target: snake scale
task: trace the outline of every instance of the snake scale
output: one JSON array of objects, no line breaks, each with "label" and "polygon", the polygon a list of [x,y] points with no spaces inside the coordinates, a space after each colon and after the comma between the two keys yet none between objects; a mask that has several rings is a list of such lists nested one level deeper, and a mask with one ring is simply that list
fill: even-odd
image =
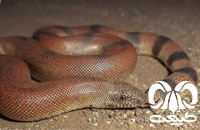
[{"label": "snake scale", "polygon": [[[32,38],[20,37],[21,36],[9,37],[4,37],[0,38],[0,113],[9,118],[14,120],[25,121],[34,121],[52,117],[68,111],[85,108],[122,108],[145,107],[147,102],[147,95],[137,88],[121,81],[128,76],[134,69],[136,62],[136,55],[146,55],[151,56],[161,61],[172,73],[163,80],[173,88],[180,82],[186,80],[196,84],[197,82],[197,75],[191,63],[189,58],[182,48],[175,42],[164,36],[151,33],[135,32],[127,32],[121,31],[104,26],[96,25],[90,26],[71,27],[55,26],[50,26],[41,28],[35,32]],[[31,76],[35,79],[42,82],[31,82]]]}]

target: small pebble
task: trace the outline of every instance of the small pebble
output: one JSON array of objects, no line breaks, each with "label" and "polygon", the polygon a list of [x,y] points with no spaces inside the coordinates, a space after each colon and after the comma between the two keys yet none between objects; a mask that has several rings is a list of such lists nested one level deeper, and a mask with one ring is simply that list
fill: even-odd
[{"label": "small pebble", "polygon": [[140,117],[142,113],[141,109],[136,109],[136,116],[139,117]]},{"label": "small pebble", "polygon": [[98,123],[97,122],[92,125],[97,126],[98,126]]},{"label": "small pebble", "polygon": [[136,110],[132,111],[132,115],[135,115],[135,111]]},{"label": "small pebble", "polygon": [[94,123],[98,122],[97,121],[96,117],[94,117],[92,121]]},{"label": "small pebble", "polygon": [[64,118],[68,118],[68,116],[66,115],[64,115]]},{"label": "small pebble", "polygon": [[123,118],[127,118],[127,115],[125,114],[123,114]]},{"label": "small pebble", "polygon": [[187,125],[185,124],[184,123],[183,128],[187,128]]},{"label": "small pebble", "polygon": [[112,123],[110,121],[106,121],[107,125],[108,124]]},{"label": "small pebble", "polygon": [[97,112],[93,112],[93,115],[99,116],[99,113]]},{"label": "small pebble", "polygon": [[148,110],[147,109],[146,114],[150,114],[150,110]]},{"label": "small pebble", "polygon": [[134,122],[130,121],[129,120],[128,125],[130,125],[130,126],[134,124]]},{"label": "small pebble", "polygon": [[154,125],[150,123],[150,127],[156,128],[155,127]]},{"label": "small pebble", "polygon": [[113,117],[114,112],[112,111],[108,111],[107,113],[108,117],[111,117],[109,118]]},{"label": "small pebble", "polygon": [[131,121],[134,122],[135,122],[135,118],[132,118]]},{"label": "small pebble", "polygon": [[90,118],[88,118],[88,121],[91,122],[93,120]]},{"label": "small pebble", "polygon": [[37,128],[40,126],[38,125],[34,126]]}]

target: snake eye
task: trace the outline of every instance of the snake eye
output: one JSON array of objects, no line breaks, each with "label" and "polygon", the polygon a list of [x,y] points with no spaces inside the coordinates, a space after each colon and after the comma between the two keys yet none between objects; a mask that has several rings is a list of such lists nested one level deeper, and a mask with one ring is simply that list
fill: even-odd
[{"label": "snake eye", "polygon": [[120,96],[120,98],[121,100],[125,100],[127,98],[125,97],[127,96],[124,95]]}]

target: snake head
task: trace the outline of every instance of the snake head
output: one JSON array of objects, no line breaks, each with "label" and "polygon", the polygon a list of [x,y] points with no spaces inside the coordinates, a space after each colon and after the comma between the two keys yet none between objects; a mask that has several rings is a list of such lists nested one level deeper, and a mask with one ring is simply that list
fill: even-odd
[{"label": "snake head", "polygon": [[109,107],[122,108],[129,108],[142,107],[146,107],[148,106],[147,99],[148,96],[143,93],[140,89],[134,87],[129,84],[122,82],[115,82],[112,91],[108,91],[109,95],[110,101],[108,104]]}]

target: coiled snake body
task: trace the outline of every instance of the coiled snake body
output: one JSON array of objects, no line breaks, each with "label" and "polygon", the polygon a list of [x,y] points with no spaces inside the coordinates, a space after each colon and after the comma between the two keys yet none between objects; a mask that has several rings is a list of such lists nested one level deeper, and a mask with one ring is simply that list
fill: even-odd
[{"label": "coiled snake body", "polygon": [[[57,115],[61,113],[77,109],[94,107],[95,108],[121,108],[144,107],[146,102],[147,96],[141,90],[121,81],[132,72],[136,63],[136,54],[153,56],[158,59],[171,70],[172,74],[164,79],[172,88],[182,81],[190,81],[196,85],[197,79],[197,75],[191,63],[189,58],[182,48],[173,41],[166,37],[159,35],[150,33],[130,32],[119,31],[105,26],[88,26],[74,27],[51,26],[44,27],[35,32],[32,39],[23,37],[12,37],[0,38],[0,113],[11,119],[23,121],[28,121],[39,120]],[[31,80],[30,71],[33,78],[43,82],[33,83]]]}]

